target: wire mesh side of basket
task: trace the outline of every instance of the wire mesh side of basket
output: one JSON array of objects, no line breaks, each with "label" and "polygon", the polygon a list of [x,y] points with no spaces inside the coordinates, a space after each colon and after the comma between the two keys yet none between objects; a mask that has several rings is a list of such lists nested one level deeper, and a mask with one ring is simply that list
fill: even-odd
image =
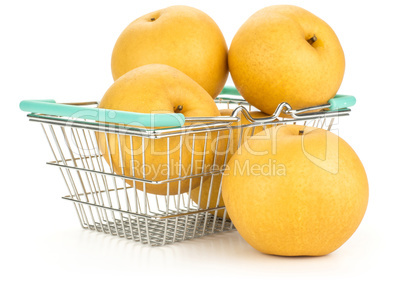
[{"label": "wire mesh side of basket", "polygon": [[[82,227],[156,246],[163,245],[219,232],[235,229],[227,213],[222,200],[221,177],[231,151],[238,148],[230,148],[233,131],[230,125],[183,131],[158,136],[138,135],[114,131],[112,135],[119,140],[116,154],[122,156],[127,153],[132,156],[134,149],[133,143],[137,143],[137,148],[145,148],[145,143],[151,140],[165,140],[169,152],[170,145],[176,142],[178,153],[164,155],[167,171],[172,170],[169,161],[177,157],[181,166],[185,145],[194,147],[195,141],[209,145],[210,139],[216,141],[211,146],[225,148],[219,156],[216,149],[208,159],[204,149],[198,158],[201,162],[201,169],[195,170],[196,151],[192,150],[189,167],[185,172],[180,172],[173,177],[169,172],[165,178],[155,180],[142,171],[128,169],[122,161],[120,170],[107,162],[99,147],[97,138],[100,134],[108,138],[109,134],[80,124],[57,122],[47,118],[35,120],[40,122],[54,159],[48,164],[59,168],[68,191],[68,195],[62,198],[73,203]],[[336,121],[335,117],[310,120],[291,121],[283,119],[269,125],[273,126],[283,123],[300,124],[330,129]],[[256,128],[264,129],[268,124],[249,124],[238,128],[238,139],[243,138],[245,130],[249,130],[247,134],[252,136]],[[166,195],[151,193],[151,189],[159,185],[167,188]],[[138,166],[143,168],[148,163],[143,152],[141,161]],[[129,149],[121,147],[121,140],[127,140]],[[107,152],[112,151],[108,143]],[[174,194],[172,186],[177,188]]]},{"label": "wire mesh side of basket", "polygon": [[[226,214],[225,207],[220,202],[221,195],[216,195],[215,202],[208,198],[208,203],[202,204],[193,197],[195,186],[190,184],[197,180],[201,183],[208,181],[212,184],[214,177],[218,177],[224,165],[222,162],[213,170],[213,161],[219,159],[216,155],[208,161],[201,157],[203,161],[202,166],[208,168],[194,173],[194,169],[190,168],[187,172],[170,179],[154,180],[149,178],[146,174],[116,172],[116,168],[108,164],[98,146],[96,134],[103,134],[107,137],[107,133],[77,127],[41,122],[42,129],[50,146],[54,160],[47,163],[59,168],[68,191],[68,195],[62,198],[73,202],[80,222],[83,228],[94,230],[153,245],[162,245],[222,231],[234,230],[233,226]],[[207,143],[207,132],[203,132],[189,133],[156,139],[157,142],[165,139],[168,143],[173,143],[173,139],[180,140],[179,152],[184,151],[184,138],[200,137],[199,143]],[[152,186],[159,185],[179,187],[179,191],[172,193],[166,192],[164,196],[148,192]],[[133,142],[142,142],[137,147],[144,148],[146,142],[155,139],[143,137],[129,136],[122,133],[112,135],[122,139],[127,138]],[[207,185],[202,185],[197,193],[204,194]],[[218,130],[214,130],[215,137],[223,133]],[[169,169],[169,156],[166,154],[166,165]],[[145,160],[139,166],[147,165]],[[220,159],[225,160],[226,153]],[[226,140],[230,139],[228,134]]]}]

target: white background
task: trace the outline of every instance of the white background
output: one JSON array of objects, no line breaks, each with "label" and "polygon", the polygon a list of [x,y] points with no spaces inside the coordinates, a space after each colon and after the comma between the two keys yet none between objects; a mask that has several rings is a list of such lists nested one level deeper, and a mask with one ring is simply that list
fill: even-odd
[{"label": "white background", "polygon": [[[169,281],[202,280],[208,281],[229,278],[260,280],[326,281],[332,279],[354,280],[367,278],[400,280],[402,206],[400,121],[401,117],[402,95],[402,18],[396,1],[209,1],[71,1],[2,1],[0,7],[0,84],[2,128],[0,141],[1,189],[1,255],[3,259],[0,275],[3,281],[20,281],[31,278],[43,281],[126,280],[160,280]],[[51,156],[39,124],[30,123],[18,107],[19,100],[52,98],[59,102],[100,100],[104,92],[113,82],[110,69],[110,57],[115,41],[122,30],[134,19],[146,13],[175,4],[185,4],[198,8],[211,16],[221,28],[229,45],[236,31],[249,16],[265,6],[278,3],[297,4],[324,19],[336,32],[342,44],[346,57],[346,70],[340,93],[355,95],[357,99],[351,117],[342,120],[338,127],[340,135],[354,148],[365,166],[369,178],[370,194],[369,206],[365,217],[355,234],[339,249],[328,256],[312,258],[288,258],[264,255],[253,249],[235,232],[216,235],[159,248],[153,248],[126,240],[81,229],[71,204],[59,198],[65,194],[64,183],[56,169],[45,165]]]}]

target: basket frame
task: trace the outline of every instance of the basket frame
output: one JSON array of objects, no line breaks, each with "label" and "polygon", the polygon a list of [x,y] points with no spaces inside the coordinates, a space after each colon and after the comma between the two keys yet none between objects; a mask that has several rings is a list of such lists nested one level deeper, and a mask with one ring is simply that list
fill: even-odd
[{"label": "basket frame", "polygon": [[[106,134],[115,134],[119,136],[127,136],[131,138],[152,139],[167,139],[211,132],[219,133],[225,131],[229,132],[227,146],[229,146],[233,130],[240,130],[241,134],[247,128],[254,128],[258,126],[276,125],[293,123],[306,124],[312,121],[313,125],[321,123],[321,128],[331,129],[335,119],[350,115],[350,109],[341,109],[334,111],[325,110],[327,105],[321,106],[308,110],[293,111],[289,105],[285,103],[279,104],[277,110],[270,118],[258,120],[252,118],[249,112],[252,108],[247,102],[241,99],[225,99],[219,98],[214,101],[219,105],[234,109],[232,116],[221,118],[209,117],[186,119],[189,123],[197,123],[174,128],[154,129],[135,128],[119,124],[112,124],[37,113],[28,114],[29,120],[40,123],[55,160],[46,162],[48,165],[59,168],[69,192],[63,199],[73,203],[81,225],[84,229],[88,229],[125,238],[154,246],[159,246],[184,240],[191,239],[219,232],[235,230],[233,224],[227,216],[225,207],[218,203],[221,196],[221,186],[216,204],[206,208],[202,208],[193,203],[190,206],[190,197],[183,194],[176,195],[156,196],[156,204],[159,209],[160,202],[165,201],[165,211],[161,213],[154,212],[146,209],[150,195],[145,191],[139,196],[136,187],[127,187],[127,180],[145,184],[156,185],[180,182],[197,178],[206,179],[211,178],[211,190],[213,178],[222,174],[227,162],[227,152],[224,158],[223,169],[182,176],[178,178],[155,181],[140,177],[129,176],[115,173],[112,168],[109,172],[103,167],[105,164],[101,154],[93,139],[95,132]],[[72,152],[71,146],[71,135],[75,138],[75,143],[83,143],[84,138],[89,151],[94,150],[94,154],[87,155],[82,152]],[[145,211],[133,211],[129,204],[125,205],[119,202],[133,201],[127,197],[128,193],[138,196],[133,200],[137,202],[141,196]],[[249,120],[250,124],[237,126],[233,124],[239,120],[239,113]],[[87,102],[83,103],[71,103],[72,105],[89,106],[97,106],[97,102]],[[118,201],[118,205],[112,203],[106,204],[103,198],[111,199],[113,194]],[[110,185],[106,179],[112,179],[115,185]],[[99,184],[99,180],[104,182],[103,190]],[[123,182],[123,186],[117,186],[116,181]],[[81,191],[76,187],[77,183],[82,185]],[[223,211],[223,217],[218,216],[219,211]],[[281,117],[281,113],[286,113],[288,117]],[[86,178],[90,187],[84,184]],[[62,149],[61,140],[66,144]],[[95,170],[95,160],[99,166]],[[72,134],[67,137],[67,130]],[[70,158],[64,157],[67,152]],[[95,188],[97,182],[99,190]],[[172,209],[170,201],[174,203]],[[89,148],[91,143],[94,148]],[[78,142],[76,136],[80,136]]]}]

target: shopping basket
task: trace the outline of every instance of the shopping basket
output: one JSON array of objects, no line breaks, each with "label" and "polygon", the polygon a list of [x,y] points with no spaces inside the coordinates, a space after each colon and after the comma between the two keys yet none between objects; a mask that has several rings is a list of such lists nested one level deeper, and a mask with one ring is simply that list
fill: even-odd
[{"label": "shopping basket", "polygon": [[[20,103],[21,110],[28,112],[29,120],[40,123],[54,159],[46,164],[59,169],[68,191],[67,195],[62,198],[72,203],[83,228],[101,232],[156,246],[177,242],[223,231],[235,230],[222,202],[220,180],[229,156],[228,149],[234,137],[242,139],[246,131],[249,136],[253,136],[255,129],[287,123],[308,125],[331,130],[339,117],[348,116],[355,101],[353,96],[337,95],[326,104],[313,107],[295,110],[287,103],[281,103],[273,115],[262,118],[254,118],[250,112],[253,108],[240,95],[234,87],[227,86],[215,100],[219,108],[229,108],[234,110],[231,116],[210,117],[185,117],[181,114],[144,114],[109,110],[97,108],[98,102],[59,104],[52,100],[25,100]],[[165,178],[156,179],[151,177],[144,171],[149,157],[145,152],[145,145],[153,140],[165,144],[167,152],[163,156],[166,171]],[[121,157],[125,154],[134,156],[134,148],[140,151],[142,170],[134,171],[134,166],[129,168],[122,160],[118,169],[110,160],[111,136],[117,140],[114,144],[115,154]],[[187,158],[190,170],[182,171],[172,177],[170,160],[176,158],[181,166],[184,161],[185,145],[195,147],[196,142],[204,145],[204,152],[196,156],[193,151]],[[209,158],[205,149],[211,135],[215,141],[212,146],[225,148],[218,157],[216,149]],[[177,146],[175,157],[168,152],[174,142]],[[102,150],[99,144],[100,135],[104,137],[106,149]],[[163,187],[164,193],[155,193],[152,187]],[[122,140],[128,143],[128,151],[120,146]],[[239,124],[240,117],[247,119],[247,123]],[[197,158],[200,163],[197,171],[194,163]],[[133,126],[133,120],[144,126]]]}]

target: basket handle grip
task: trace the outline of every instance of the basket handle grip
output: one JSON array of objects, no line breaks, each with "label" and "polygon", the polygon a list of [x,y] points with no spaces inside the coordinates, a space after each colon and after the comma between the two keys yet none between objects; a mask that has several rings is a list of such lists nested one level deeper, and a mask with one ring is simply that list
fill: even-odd
[{"label": "basket handle grip", "polygon": [[[328,101],[329,109],[331,111],[335,111],[340,109],[344,109],[355,105],[356,103],[356,99],[354,96],[348,95],[343,95],[337,94],[336,96]],[[237,87],[231,86],[225,86],[222,91],[221,94],[228,94],[237,96],[241,96],[241,95],[236,88]]]},{"label": "basket handle grip", "polygon": [[221,92],[220,94],[228,94],[232,95],[241,96],[241,95],[238,91],[235,86],[224,86],[224,87]]},{"label": "basket handle grip", "polygon": [[329,110],[332,111],[343,109],[353,106],[356,104],[356,99],[354,96],[348,95],[343,95],[337,94],[336,96],[328,101],[329,106],[330,104]]},{"label": "basket handle grip", "polygon": [[55,100],[48,99],[46,100],[24,100],[20,102],[19,106],[22,111],[34,113],[61,116],[72,118],[80,118],[103,122],[107,122],[148,127],[180,127],[184,125],[185,119],[184,115],[179,113],[153,113],[153,114],[129,112],[125,111],[111,110],[99,108],[94,108],[63,104],[56,103]]}]

